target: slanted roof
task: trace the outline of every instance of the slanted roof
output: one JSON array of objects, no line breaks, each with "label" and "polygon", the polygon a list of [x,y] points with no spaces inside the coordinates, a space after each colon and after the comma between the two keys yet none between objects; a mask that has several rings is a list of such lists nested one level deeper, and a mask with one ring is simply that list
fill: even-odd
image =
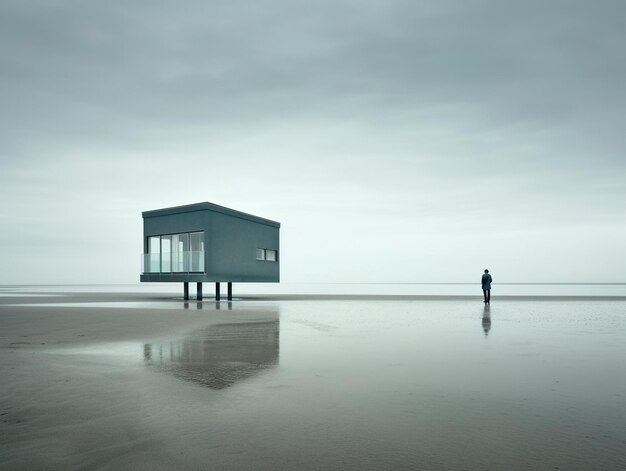
[{"label": "slanted roof", "polygon": [[256,216],[207,202],[201,202],[201,203],[165,208],[147,211],[142,212],[142,218],[147,218],[199,211],[212,211],[239,218],[275,227],[280,227],[280,223],[278,222]]}]

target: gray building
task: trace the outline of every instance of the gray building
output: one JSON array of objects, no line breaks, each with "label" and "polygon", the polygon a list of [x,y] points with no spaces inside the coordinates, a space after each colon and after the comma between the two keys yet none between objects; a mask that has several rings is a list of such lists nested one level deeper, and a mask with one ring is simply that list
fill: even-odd
[{"label": "gray building", "polygon": [[202,282],[215,282],[216,298],[220,299],[220,282],[228,282],[228,299],[232,299],[232,282],[280,282],[279,237],[280,223],[203,201],[203,203],[153,210],[143,212],[143,253],[141,282],[182,282],[185,300],[189,298],[189,282],[197,282],[197,297],[202,300]]}]

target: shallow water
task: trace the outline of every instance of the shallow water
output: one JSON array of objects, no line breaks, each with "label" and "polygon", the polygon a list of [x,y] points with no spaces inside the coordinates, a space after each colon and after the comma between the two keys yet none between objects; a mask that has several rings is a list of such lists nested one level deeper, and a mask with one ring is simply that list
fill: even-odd
[{"label": "shallow water", "polygon": [[[235,296],[268,295],[355,295],[446,296],[483,296],[479,283],[310,283],[283,282],[279,283],[233,283]],[[506,283],[494,282],[492,292],[493,296],[626,296],[626,283]],[[19,293],[38,295],[37,292],[56,293],[99,293],[134,294],[138,293],[165,294],[182,297],[182,283],[138,283],[121,285],[80,285],[22,286],[0,286],[0,296],[14,296]],[[213,283],[204,283],[204,293],[207,298],[213,296],[214,290]],[[191,283],[190,294],[195,295],[195,285]],[[225,288],[222,283],[222,296]]]},{"label": "shallow water", "polygon": [[[205,303],[200,310],[186,310],[177,302],[170,315],[177,323],[195,315],[197,326],[180,333],[164,327],[159,334],[114,341],[35,346],[2,344],[3,376],[12,380],[9,393],[3,393],[2,437],[14,436],[4,444],[0,464],[14,465],[26,456],[35,464],[44,462],[56,469],[72,466],[153,469],[368,469],[482,470],[487,469],[626,469],[626,379],[624,371],[626,336],[626,300],[585,301],[493,301],[491,305],[465,300],[367,300],[234,301],[218,313],[215,303]],[[141,314],[149,321],[163,309],[144,309]],[[83,306],[76,311],[82,316],[96,316]],[[10,307],[26,314],[37,307]],[[130,323],[138,309],[125,310]],[[106,314],[99,313],[99,322],[107,323]]]}]

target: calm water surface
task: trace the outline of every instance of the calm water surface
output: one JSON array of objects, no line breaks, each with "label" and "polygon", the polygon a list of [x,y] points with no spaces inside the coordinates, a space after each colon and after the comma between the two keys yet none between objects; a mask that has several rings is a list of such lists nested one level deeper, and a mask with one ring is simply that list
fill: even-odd
[{"label": "calm water surface", "polygon": [[[215,404],[189,408],[182,398],[170,404],[177,418],[168,415],[163,427],[210,431],[222,466],[238,468],[263,457],[266,468],[365,469],[626,469],[626,378],[623,373],[626,332],[625,302],[505,302],[485,307],[482,303],[454,302],[317,301],[275,304],[274,314],[261,322],[219,325],[191,333],[185,337],[152,342],[136,350],[148,370],[185,383],[188,388],[208,388],[222,392]],[[191,450],[204,444],[206,437],[190,436],[176,445]]]},{"label": "calm water surface", "polygon": [[[114,430],[123,430],[136,448],[123,454],[103,439],[97,463],[108,469],[132,465],[138,449],[168,469],[292,469],[553,470],[626,469],[626,300],[496,300],[488,307],[478,300],[304,300],[183,303],[173,302],[174,315],[206,314],[207,325],[179,334],[47,350],[39,355],[64,359],[55,367],[71,380],[78,370],[91,375],[72,405],[87,421],[99,414],[112,417]],[[35,357],[24,350],[23,365]],[[220,322],[211,321],[220,309]]]},{"label": "calm water surface", "polygon": [[[236,296],[242,296],[259,294],[268,295],[390,295],[422,296],[426,295],[445,296],[482,296],[479,283],[297,283],[283,282],[278,284],[272,283],[234,283],[234,292]],[[596,283],[501,283],[497,282],[493,284],[492,296],[626,296],[626,283],[612,283],[608,284]],[[182,285],[166,283],[138,283],[121,285],[82,285],[26,286],[0,286],[0,297],[9,295],[36,296],[38,292],[55,293],[79,292],[94,293],[161,293],[182,296]],[[204,283],[205,297],[213,296],[213,283]],[[195,292],[193,284],[191,284],[192,297]]]}]

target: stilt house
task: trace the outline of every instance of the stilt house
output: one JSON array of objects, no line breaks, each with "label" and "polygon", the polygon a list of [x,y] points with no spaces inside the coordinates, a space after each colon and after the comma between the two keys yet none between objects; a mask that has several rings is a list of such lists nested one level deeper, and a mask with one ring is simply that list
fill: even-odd
[{"label": "stilt house", "polygon": [[216,298],[220,299],[220,282],[228,283],[228,298],[232,300],[232,282],[280,282],[279,234],[280,223],[203,201],[196,204],[153,210],[143,212],[143,249],[141,282],[183,282],[184,298],[189,299],[189,282],[197,282],[197,297],[202,300],[202,282],[216,282]]}]

